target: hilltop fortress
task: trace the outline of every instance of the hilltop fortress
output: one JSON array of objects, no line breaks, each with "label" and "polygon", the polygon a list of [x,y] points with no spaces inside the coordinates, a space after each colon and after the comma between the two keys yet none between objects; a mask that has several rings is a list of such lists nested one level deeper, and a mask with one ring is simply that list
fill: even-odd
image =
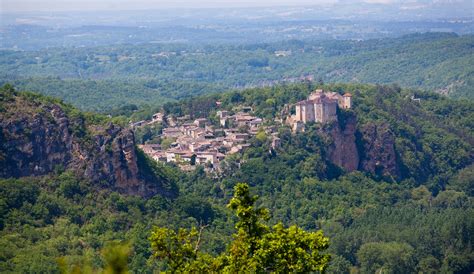
[{"label": "hilltop fortress", "polygon": [[288,117],[287,122],[291,126],[294,131],[304,131],[304,124],[311,122],[328,123],[337,120],[337,107],[345,109],[350,109],[352,106],[352,96],[349,92],[342,95],[335,92],[328,92],[318,89],[311,93],[308,98],[295,104],[295,114]]}]

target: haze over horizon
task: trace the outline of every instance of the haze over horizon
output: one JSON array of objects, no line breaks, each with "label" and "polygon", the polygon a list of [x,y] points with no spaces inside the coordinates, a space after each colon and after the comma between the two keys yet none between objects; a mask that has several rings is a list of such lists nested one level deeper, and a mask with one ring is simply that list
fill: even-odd
[{"label": "haze over horizon", "polygon": [[410,33],[437,32],[448,32],[460,34],[472,34],[474,30],[473,11],[471,0],[315,0],[274,0],[243,1],[231,0],[206,0],[197,2],[190,0],[138,0],[134,1],[124,0],[86,0],[82,1],[74,0],[1,0],[0,5],[0,48],[13,49],[37,49],[46,47],[108,45],[128,43],[236,43],[248,43],[278,41],[293,39],[311,40],[316,39],[349,39],[362,40],[385,37],[396,37]]},{"label": "haze over horizon", "polygon": [[358,0],[354,1],[342,0],[318,0],[314,1],[308,0],[262,0],[254,1],[246,0],[242,1],[230,0],[223,0],[219,1],[213,0],[198,1],[188,0],[162,0],[158,1],[146,0],[128,1],[130,0],[85,0],[81,1],[75,0],[49,0],[45,1],[31,0],[3,0],[0,4],[0,11],[3,13],[26,12],[55,12],[78,11],[113,11],[144,10],[170,8],[181,8],[185,9],[200,8],[240,8],[263,7],[326,6],[349,7],[354,7],[361,5],[374,6],[381,10],[388,8],[394,8],[409,11],[417,10],[421,12],[426,9],[437,10],[441,11],[448,8],[450,13],[454,16],[468,16],[472,17],[474,9],[472,0]]}]

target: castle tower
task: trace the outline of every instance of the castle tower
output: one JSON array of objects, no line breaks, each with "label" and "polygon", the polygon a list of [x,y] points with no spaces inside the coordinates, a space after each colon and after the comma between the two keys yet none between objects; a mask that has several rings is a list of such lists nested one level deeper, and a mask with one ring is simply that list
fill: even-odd
[{"label": "castle tower", "polygon": [[298,102],[295,107],[295,121],[302,121],[303,119],[303,111],[304,105],[303,107],[303,102]]},{"label": "castle tower", "polygon": [[315,100],[319,99],[323,94],[324,96],[324,91],[321,89],[317,89],[311,93],[308,97],[308,100]]},{"label": "castle tower", "polygon": [[326,98],[323,100],[322,109],[322,121],[320,122],[324,123],[331,122],[337,120],[337,104],[338,106],[337,100],[332,100],[328,98]]},{"label": "castle tower", "polygon": [[295,119],[296,121],[300,121],[304,123],[311,122],[309,121],[314,121],[314,109],[313,104],[309,101],[305,100],[307,101],[302,101],[296,104],[296,108]]},{"label": "castle tower", "polygon": [[312,101],[306,101],[306,115],[304,123],[309,122],[315,121],[315,116],[314,105]]},{"label": "castle tower", "polygon": [[352,95],[349,93],[345,93],[343,96],[343,108],[348,109],[350,109],[352,106]]}]

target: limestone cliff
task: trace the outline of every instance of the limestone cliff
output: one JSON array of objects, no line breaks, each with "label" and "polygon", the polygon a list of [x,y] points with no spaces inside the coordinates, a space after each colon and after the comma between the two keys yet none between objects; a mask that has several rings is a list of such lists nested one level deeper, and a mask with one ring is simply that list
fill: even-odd
[{"label": "limestone cliff", "polygon": [[356,115],[352,112],[339,113],[337,122],[325,126],[319,131],[327,141],[326,154],[327,160],[348,172],[358,170],[368,172],[376,176],[392,177],[398,179],[400,175],[400,171],[396,156],[395,145],[395,138],[388,124],[379,124],[369,123],[362,125],[358,124]]},{"label": "limestone cliff", "polygon": [[0,177],[6,178],[11,177],[36,176],[45,175],[59,168],[72,170],[79,176],[89,180],[98,186],[110,188],[123,193],[148,197],[156,194],[173,195],[166,187],[166,178],[153,177],[143,173],[138,163],[133,132],[110,123],[99,125],[87,123],[85,117],[80,112],[53,100],[29,94],[23,94],[12,91],[1,91],[0,99]]},{"label": "limestone cliff", "polygon": [[341,167],[345,170],[350,172],[358,169],[359,163],[359,155],[356,144],[356,139],[357,121],[355,116],[352,115],[343,120],[340,119],[331,127],[328,133],[331,139],[331,143],[327,149],[327,156],[329,160],[334,164]]}]

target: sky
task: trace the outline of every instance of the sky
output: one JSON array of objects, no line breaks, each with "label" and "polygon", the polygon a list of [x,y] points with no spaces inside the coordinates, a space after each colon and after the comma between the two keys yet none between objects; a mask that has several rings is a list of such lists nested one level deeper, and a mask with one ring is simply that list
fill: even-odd
[{"label": "sky", "polygon": [[18,11],[69,11],[74,10],[81,11],[104,10],[137,10],[148,9],[171,8],[196,8],[227,7],[243,7],[266,6],[306,5],[331,4],[337,2],[337,0],[247,0],[243,0],[239,1],[235,0],[160,0],[0,0],[2,10],[7,12]]},{"label": "sky", "polygon": [[474,0],[252,0],[152,0],[0,0],[0,11],[7,12],[52,11],[50,12],[65,11],[99,11],[104,10],[108,11],[113,10],[140,10],[166,8],[206,8],[217,7],[221,8],[226,7],[254,7],[277,6],[307,6],[339,4],[355,4],[360,3],[384,5],[405,6],[429,6],[436,5],[441,6],[446,5],[458,5],[463,8],[473,10]]}]

